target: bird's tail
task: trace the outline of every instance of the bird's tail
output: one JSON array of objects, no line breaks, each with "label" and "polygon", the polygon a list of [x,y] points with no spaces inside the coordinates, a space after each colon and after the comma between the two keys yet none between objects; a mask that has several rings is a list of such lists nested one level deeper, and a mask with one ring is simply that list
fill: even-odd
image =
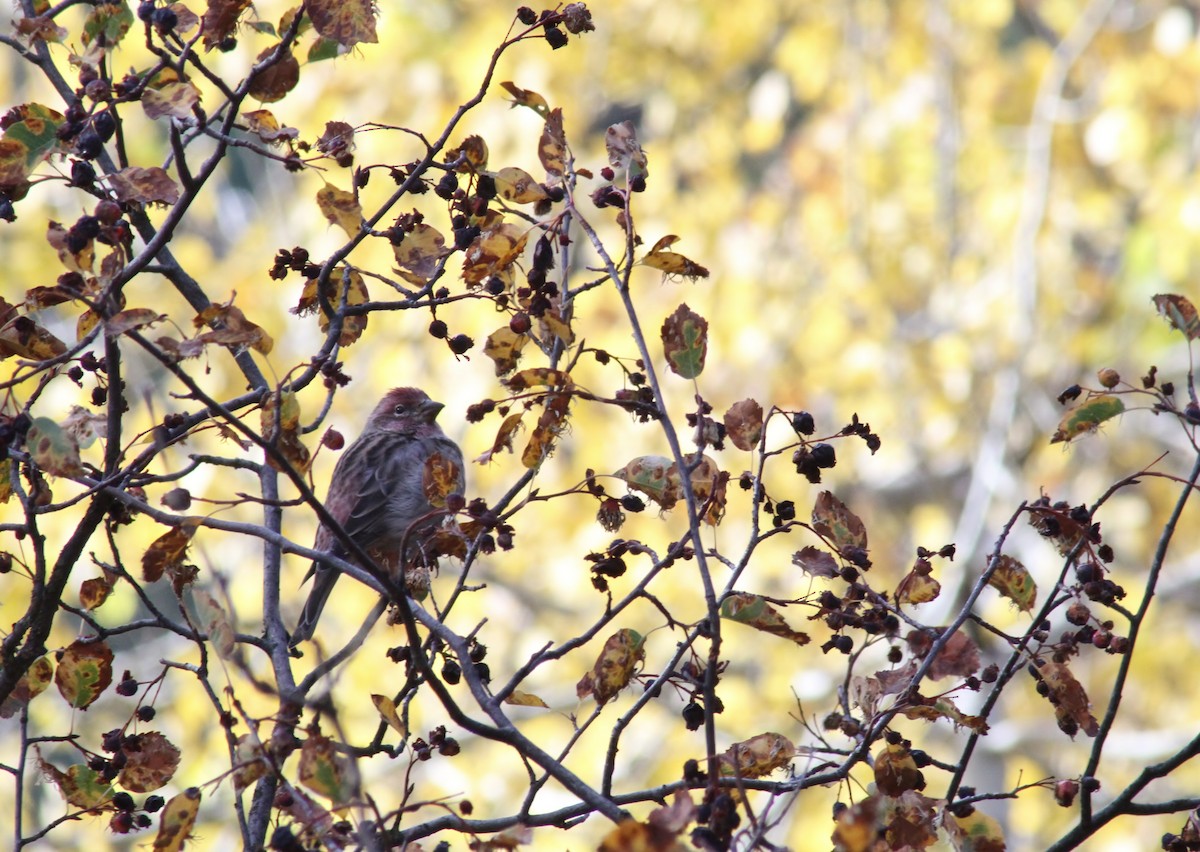
[{"label": "bird's tail", "polygon": [[301,614],[299,622],[291,637],[291,644],[294,648],[301,642],[312,639],[317,622],[338,578],[338,571],[314,564],[310,573],[314,576],[314,584]]}]

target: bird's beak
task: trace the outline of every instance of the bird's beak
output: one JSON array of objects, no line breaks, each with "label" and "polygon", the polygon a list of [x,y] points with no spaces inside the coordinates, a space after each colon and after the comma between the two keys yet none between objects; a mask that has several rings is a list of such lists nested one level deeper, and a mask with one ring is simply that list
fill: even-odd
[{"label": "bird's beak", "polygon": [[420,404],[420,412],[423,418],[428,422],[432,423],[440,412],[444,408],[444,404],[433,400],[426,400]]}]

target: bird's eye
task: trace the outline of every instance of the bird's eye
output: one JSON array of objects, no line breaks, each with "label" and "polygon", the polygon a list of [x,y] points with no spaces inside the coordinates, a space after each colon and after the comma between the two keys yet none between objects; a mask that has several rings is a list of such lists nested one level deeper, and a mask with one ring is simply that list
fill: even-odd
[{"label": "bird's eye", "polygon": [[397,404],[394,409],[394,416],[403,416],[407,410],[407,406],[403,404]]}]

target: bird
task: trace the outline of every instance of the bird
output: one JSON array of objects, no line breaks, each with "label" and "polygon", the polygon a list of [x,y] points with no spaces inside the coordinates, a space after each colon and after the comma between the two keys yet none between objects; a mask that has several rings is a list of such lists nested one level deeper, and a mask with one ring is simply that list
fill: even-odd
[{"label": "bird", "polygon": [[[461,451],[435,421],[444,406],[416,387],[399,387],[387,392],[371,413],[359,437],[343,453],[336,464],[324,506],[350,538],[393,575],[393,579],[403,584],[405,567],[446,516],[447,496],[464,493],[465,467]],[[291,640],[291,647],[312,639],[320,616],[340,573],[337,569],[314,561],[306,576],[315,580]],[[324,522],[316,532],[314,549],[347,559],[347,550]],[[406,543],[406,554],[398,552]]]}]

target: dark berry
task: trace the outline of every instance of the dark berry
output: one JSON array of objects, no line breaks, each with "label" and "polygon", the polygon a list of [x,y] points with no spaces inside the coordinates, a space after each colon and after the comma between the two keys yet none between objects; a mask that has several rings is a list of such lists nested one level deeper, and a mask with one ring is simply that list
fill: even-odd
[{"label": "dark berry", "polygon": [[537,14],[533,9],[527,6],[522,6],[518,8],[516,15],[518,20],[523,24],[527,26],[531,26],[537,22]]},{"label": "dark berry", "polygon": [[143,722],[149,722],[155,717],[156,713],[154,706],[144,705],[137,709],[136,714],[138,719]]},{"label": "dark berry", "polygon": [[103,142],[99,136],[95,131],[89,129],[80,134],[75,143],[76,153],[84,160],[92,160],[99,156],[103,149]]},{"label": "dark berry", "polygon": [[106,141],[111,138],[116,129],[116,121],[110,110],[103,110],[95,115],[92,120],[92,127],[102,141]]},{"label": "dark berry", "polygon": [[545,29],[545,37],[551,48],[556,50],[567,45],[568,39],[566,33],[556,27],[551,26]]},{"label": "dark berry", "polygon": [[531,328],[531,321],[529,315],[523,312],[519,312],[512,317],[509,324],[510,330],[516,334],[525,334],[529,332]]},{"label": "dark berry", "polygon": [[444,321],[435,319],[430,323],[429,330],[429,334],[436,339],[446,339],[448,332],[447,324]]},{"label": "dark berry", "polygon": [[435,194],[444,199],[450,200],[458,186],[457,176],[452,172],[446,172],[435,187]]},{"label": "dark berry", "polygon": [[132,796],[127,792],[121,791],[114,794],[112,799],[112,803],[118,810],[125,811],[132,811],[136,806]]},{"label": "dark berry", "polygon": [[832,468],[836,466],[836,453],[835,449],[832,445],[825,443],[818,443],[812,447],[810,452],[814,463],[819,468]]},{"label": "dark berry", "polygon": [[151,0],[145,0],[138,5],[137,12],[137,16],[142,22],[149,22],[155,10],[155,3]]},{"label": "dark berry", "polygon": [[455,242],[455,247],[461,250],[466,248],[480,235],[480,227],[471,225],[454,230]]},{"label": "dark berry", "polygon": [[472,348],[474,344],[472,339],[468,335],[462,334],[458,334],[448,341],[451,351],[456,355],[463,355]]},{"label": "dark berry", "polygon": [[161,8],[156,10],[152,13],[151,20],[155,27],[161,32],[169,32],[173,30],[177,23],[177,15],[174,10],[167,8]]},{"label": "dark berry", "polygon": [[95,169],[90,163],[81,160],[77,160],[72,163],[71,172],[71,185],[80,188],[90,188],[94,184],[96,177]]}]

